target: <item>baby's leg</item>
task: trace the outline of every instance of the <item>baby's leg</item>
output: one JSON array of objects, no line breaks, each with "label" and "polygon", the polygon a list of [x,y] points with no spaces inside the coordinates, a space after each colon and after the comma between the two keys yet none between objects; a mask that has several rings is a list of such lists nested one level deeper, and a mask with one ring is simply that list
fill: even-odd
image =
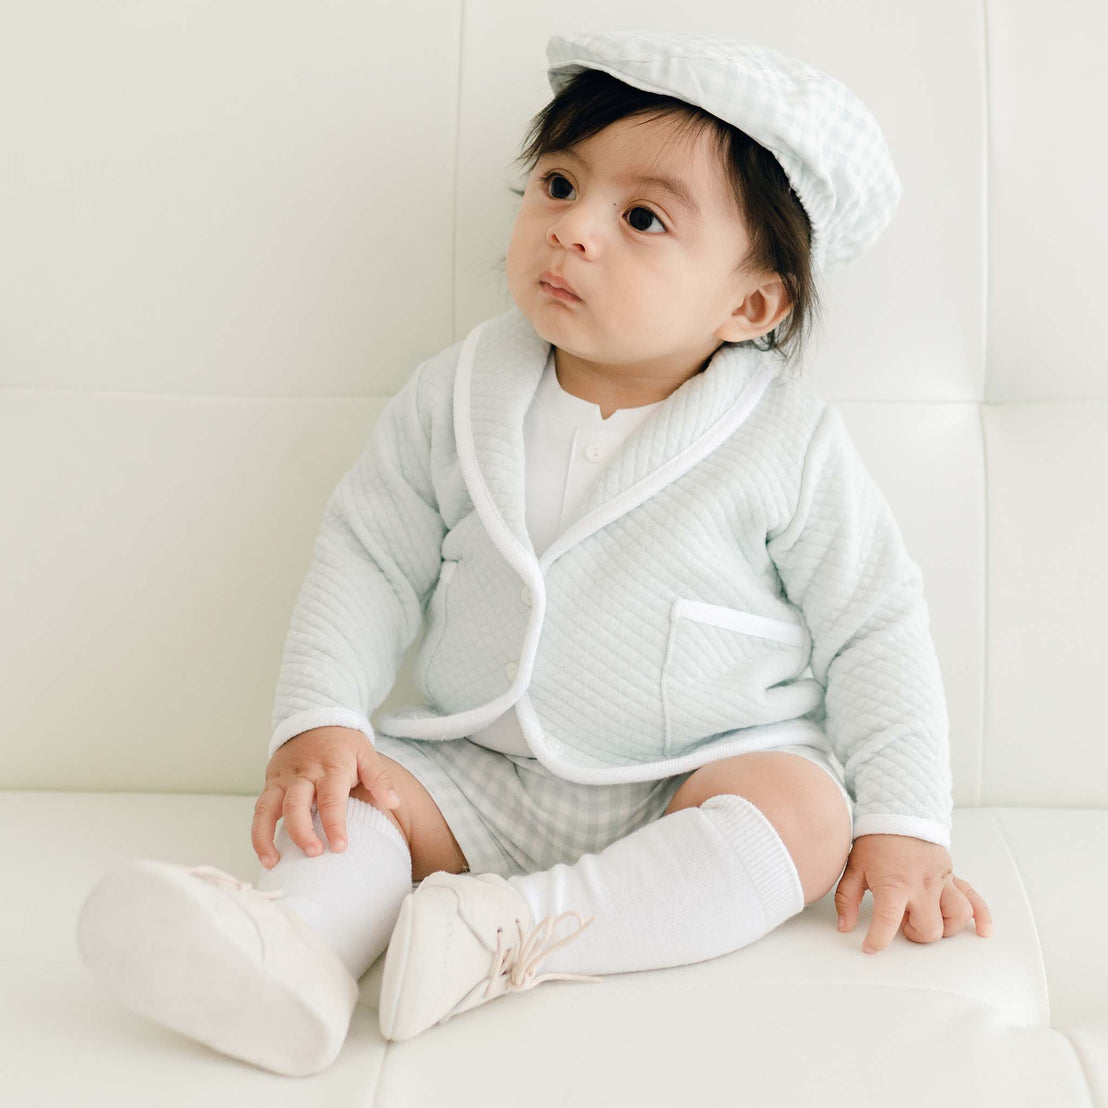
[{"label": "baby's leg", "polygon": [[[850,850],[850,820],[838,788],[827,774],[800,756],[778,752],[742,755],[692,775],[674,797],[670,812],[594,854],[586,853],[573,865],[559,864],[543,872],[507,878],[527,901],[535,922],[571,909],[594,921],[574,939],[545,959],[539,971],[601,975],[691,964],[728,953],[759,939],[828,891]],[[806,868],[803,880],[793,859],[794,852]],[[807,850],[808,839],[823,844],[819,850]]]},{"label": "baby's leg", "polygon": [[402,804],[395,814],[373,806],[363,785],[353,789],[348,799],[346,815],[347,847],[341,852],[332,851],[318,811],[313,812],[314,833],[324,845],[323,854],[310,858],[292,840],[282,820],[274,841],[281,860],[269,870],[262,869],[255,885],[264,891],[284,889],[283,904],[294,909],[340,957],[353,976],[358,979],[386,949],[405,897],[412,891],[412,883],[438,868],[457,873],[466,869],[466,861],[437,806],[420,782],[400,764],[382,755]]}]

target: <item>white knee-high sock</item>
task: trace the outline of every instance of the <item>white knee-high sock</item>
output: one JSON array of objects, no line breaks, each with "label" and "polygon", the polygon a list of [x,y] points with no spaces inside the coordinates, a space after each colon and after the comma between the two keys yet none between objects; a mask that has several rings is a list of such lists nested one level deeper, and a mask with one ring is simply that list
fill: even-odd
[{"label": "white knee-high sock", "polygon": [[353,796],[348,798],[346,815],[347,847],[341,853],[332,851],[317,810],[313,810],[313,829],[323,845],[323,853],[312,858],[291,840],[282,819],[274,844],[282,857],[270,870],[262,868],[254,886],[264,891],[284,889],[286,894],[277,902],[293,908],[340,957],[354,977],[359,979],[387,947],[404,898],[412,892],[412,867],[410,850],[403,835],[380,809]]},{"label": "white knee-high sock", "polygon": [[[803,909],[804,899],[798,872],[777,830],[757,807],[738,795],[724,794],[707,799],[702,806],[675,811],[615,842],[597,854],[585,853],[573,865],[559,864],[543,872],[507,878],[529,903],[534,923],[572,909],[593,922],[569,942],[542,960],[536,971],[602,975],[684,965],[710,959],[749,944]],[[577,925],[571,917],[560,922],[551,939],[568,936]]]}]

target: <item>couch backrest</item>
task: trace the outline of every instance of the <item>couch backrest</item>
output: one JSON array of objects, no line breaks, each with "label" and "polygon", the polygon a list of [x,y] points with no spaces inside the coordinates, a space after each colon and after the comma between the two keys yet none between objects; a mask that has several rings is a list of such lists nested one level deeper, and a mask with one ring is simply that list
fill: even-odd
[{"label": "couch backrest", "polygon": [[[530,117],[547,101],[545,45],[550,34],[577,27],[671,26],[738,35],[793,53],[839,77],[868,103],[884,129],[905,188],[895,222],[862,259],[827,279],[824,327],[806,363],[812,388],[840,406],[864,460],[889,499],[922,571],[950,707],[957,804],[1108,804],[1108,754],[1100,708],[1105,648],[1108,434],[1103,346],[1108,234],[1094,207],[1107,164],[1098,106],[1108,101],[1108,72],[1100,62],[1108,9],[1088,2],[1069,6],[1065,20],[1029,0],[987,5],[948,0],[913,6],[874,0],[746,5],[649,1],[522,6],[512,0],[416,0],[403,4],[94,5],[62,0],[20,7],[8,25],[0,72],[4,170],[0,177],[0,494],[5,532],[0,551],[0,680],[4,709],[0,788],[258,792],[263,779],[271,704],[284,635],[328,494],[359,453],[383,405],[418,363],[510,305],[501,265],[522,181],[512,165]],[[385,708],[414,698],[406,664]]]}]

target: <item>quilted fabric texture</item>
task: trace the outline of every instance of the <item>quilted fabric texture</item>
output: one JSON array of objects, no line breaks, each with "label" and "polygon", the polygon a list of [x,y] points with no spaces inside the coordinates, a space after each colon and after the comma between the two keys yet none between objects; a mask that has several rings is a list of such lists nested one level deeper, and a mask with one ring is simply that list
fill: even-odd
[{"label": "quilted fabric texture", "polygon": [[953,805],[946,704],[918,567],[907,553],[889,506],[855,451],[837,409],[778,375],[776,357],[747,347],[721,346],[704,372],[687,380],[636,429],[604,468],[575,522],[538,558],[526,533],[523,421],[550,349],[514,307],[419,366],[381,415],[364,452],[330,497],[311,564],[293,612],[277,687],[270,752],[299,732],[333,722],[375,735],[369,717],[390,691],[405,652],[429,617],[415,669],[426,701],[378,719],[386,733],[425,739],[461,738],[514,706],[532,751],[549,769],[571,780],[597,784],[664,777],[730,755],[803,741],[835,750],[856,803],[854,834],[896,832],[948,845]]},{"label": "quilted fabric texture", "polygon": [[551,37],[547,47],[548,81],[557,93],[575,73],[586,68],[602,70],[637,88],[687,101],[740,129],[776,156],[811,221],[813,262],[827,272],[843,266],[865,251],[890,223],[900,202],[902,187],[881,129],[868,107],[844,84],[805,62],[752,42],[703,33],[642,29],[577,31]]}]

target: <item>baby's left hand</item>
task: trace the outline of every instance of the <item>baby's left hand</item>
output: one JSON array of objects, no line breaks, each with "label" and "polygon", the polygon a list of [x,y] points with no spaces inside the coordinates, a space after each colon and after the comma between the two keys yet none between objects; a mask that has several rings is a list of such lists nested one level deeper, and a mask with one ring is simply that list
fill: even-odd
[{"label": "baby's left hand", "polygon": [[834,898],[839,918],[839,931],[849,932],[854,928],[866,887],[872,891],[874,903],[871,923],[862,948],[865,953],[876,953],[886,947],[903,925],[904,935],[913,942],[926,943],[960,932],[973,917],[978,936],[992,936],[992,916],[982,897],[964,880],[954,876],[951,856],[945,847],[915,837],[885,834],[868,834],[856,838]]}]

